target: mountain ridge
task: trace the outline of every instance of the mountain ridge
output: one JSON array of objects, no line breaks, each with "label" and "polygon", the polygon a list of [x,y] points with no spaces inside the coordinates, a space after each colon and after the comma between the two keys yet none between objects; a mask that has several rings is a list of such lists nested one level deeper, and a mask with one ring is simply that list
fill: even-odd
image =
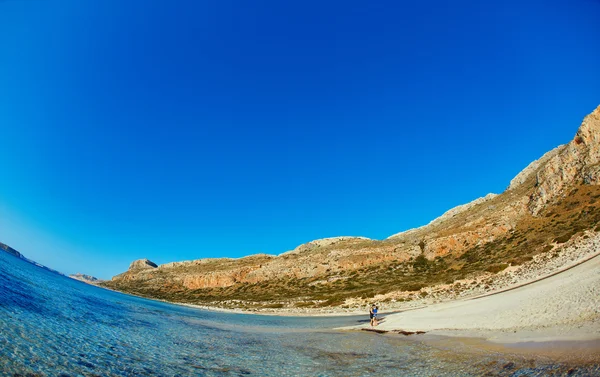
[{"label": "mountain ridge", "polygon": [[[358,237],[337,237],[312,241],[278,255],[251,255],[237,259],[220,258],[171,263],[135,271],[129,270],[114,277],[105,286],[145,296],[183,302],[257,306],[272,305],[274,301],[281,300],[283,305],[325,306],[349,302],[352,298],[361,297],[365,300],[378,294],[432,284],[443,278],[448,280],[481,273],[513,263],[519,263],[556,245],[555,239],[569,238],[595,226],[600,214],[596,201],[599,180],[600,106],[584,119],[573,140],[548,152],[527,166],[513,178],[502,194],[491,194],[451,209],[424,226],[395,234],[381,241]],[[586,212],[586,216],[578,215],[577,210]],[[371,280],[380,281],[377,286]]]}]

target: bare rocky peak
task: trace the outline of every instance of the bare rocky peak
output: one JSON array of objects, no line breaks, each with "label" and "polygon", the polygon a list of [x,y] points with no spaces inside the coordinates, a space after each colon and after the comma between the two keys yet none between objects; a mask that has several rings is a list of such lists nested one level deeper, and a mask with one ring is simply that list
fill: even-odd
[{"label": "bare rocky peak", "polygon": [[536,186],[529,203],[529,211],[536,216],[544,207],[548,203],[557,198],[567,195],[569,190],[576,184],[589,184],[596,185],[600,184],[600,105],[592,113],[585,117],[573,140],[561,149],[545,163],[543,167],[538,170],[536,177]]},{"label": "bare rocky peak", "polygon": [[[560,196],[564,196],[569,189],[575,184],[600,184],[600,105],[592,113],[585,117],[575,137],[570,143],[559,146],[546,153],[540,158],[532,162],[512,179],[506,191],[514,190],[522,185],[532,175],[536,174],[536,187],[534,193],[529,200],[529,211],[535,216],[550,201]],[[495,198],[497,194],[488,194],[469,203],[453,208],[424,226],[405,231],[392,235],[388,239],[406,237],[443,222],[480,204]]]},{"label": "bare rocky peak", "polygon": [[131,263],[129,270],[152,269],[158,267],[155,263],[147,259],[140,259]]}]

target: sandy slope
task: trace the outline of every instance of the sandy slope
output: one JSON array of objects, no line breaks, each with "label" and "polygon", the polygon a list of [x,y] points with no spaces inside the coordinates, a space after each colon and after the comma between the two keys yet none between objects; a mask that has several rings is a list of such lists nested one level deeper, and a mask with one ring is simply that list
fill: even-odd
[{"label": "sandy slope", "polygon": [[600,339],[600,256],[595,256],[588,261],[561,273],[519,288],[485,297],[442,303],[415,310],[387,316],[377,328],[383,330],[425,331],[445,335],[483,337],[491,341],[508,342],[561,340],[585,340]]}]

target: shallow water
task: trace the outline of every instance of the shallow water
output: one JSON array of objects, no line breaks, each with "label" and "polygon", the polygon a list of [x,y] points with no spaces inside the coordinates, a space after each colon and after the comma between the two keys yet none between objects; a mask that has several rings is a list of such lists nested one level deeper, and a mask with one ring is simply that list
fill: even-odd
[{"label": "shallow water", "polygon": [[503,354],[490,353],[483,355],[459,352],[398,336],[356,332],[340,332],[329,329],[360,323],[365,317],[308,318],[264,316],[218,313],[142,299],[91,286],[40,268],[4,252],[0,252],[0,375],[5,376],[342,376],[482,376],[529,376],[564,375],[579,376],[600,375],[599,365],[573,366]]}]

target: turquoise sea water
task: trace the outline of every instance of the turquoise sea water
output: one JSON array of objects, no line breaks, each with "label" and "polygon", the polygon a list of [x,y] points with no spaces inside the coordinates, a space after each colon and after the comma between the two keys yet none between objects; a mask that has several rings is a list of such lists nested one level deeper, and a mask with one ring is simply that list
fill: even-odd
[{"label": "turquoise sea water", "polygon": [[264,316],[217,313],[142,299],[91,286],[40,268],[4,252],[0,252],[0,376],[372,376],[529,376],[564,375],[581,376],[600,375],[599,365],[573,366],[498,354],[477,355],[438,348],[398,335],[379,335],[370,333],[333,331],[334,327],[356,324],[369,319],[364,317],[308,318]]}]

